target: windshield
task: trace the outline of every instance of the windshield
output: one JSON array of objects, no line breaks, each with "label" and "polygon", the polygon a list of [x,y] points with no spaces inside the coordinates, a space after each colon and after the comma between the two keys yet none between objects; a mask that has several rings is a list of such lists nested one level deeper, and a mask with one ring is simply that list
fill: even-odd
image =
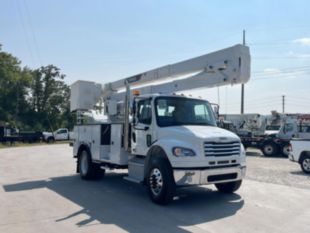
[{"label": "windshield", "polygon": [[280,125],[268,125],[267,127],[266,125],[266,130],[279,130],[280,129]]},{"label": "windshield", "polygon": [[216,124],[214,117],[214,114],[211,107],[207,101],[201,100],[191,99],[179,97],[159,97],[155,99],[156,118],[158,126],[163,127],[179,125],[208,125],[215,126]]}]

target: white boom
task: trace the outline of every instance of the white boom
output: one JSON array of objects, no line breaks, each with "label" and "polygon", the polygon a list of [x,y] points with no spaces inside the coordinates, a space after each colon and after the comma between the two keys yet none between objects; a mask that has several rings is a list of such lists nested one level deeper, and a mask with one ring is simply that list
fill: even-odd
[{"label": "white boom", "polygon": [[[102,97],[103,101],[110,100],[114,100],[119,101],[124,100],[126,84],[132,89],[141,86],[146,86],[139,89],[141,94],[161,93],[162,94],[201,88],[207,88],[232,84],[246,83],[249,79],[250,75],[250,56],[249,47],[242,45],[236,45],[231,47],[184,61],[154,69],[140,74],[105,84],[102,89],[101,94],[99,94],[99,89],[100,85],[92,82],[88,82],[82,85],[87,86],[86,90],[82,91],[80,85],[72,84],[71,95],[75,97],[71,99],[71,111],[82,109],[91,109]],[[163,81],[169,81],[160,84],[155,83]],[[83,92],[87,92],[89,95],[83,95]],[[83,99],[75,98],[80,95]],[[76,81],[81,83],[82,81]]]},{"label": "white boom", "polygon": [[[200,88],[211,87],[232,84],[244,83],[248,81],[250,76],[250,71],[249,67],[250,57],[249,49],[247,46],[239,45],[235,45],[235,46],[187,60],[148,71],[134,76],[109,83],[104,85],[103,92],[103,97],[111,97],[111,94],[126,88],[126,83],[132,88],[137,86],[150,84],[163,81],[172,80],[168,83],[149,85],[147,87],[140,89],[141,94],[158,93],[169,93]],[[183,76],[188,76],[183,79],[177,79]]]}]

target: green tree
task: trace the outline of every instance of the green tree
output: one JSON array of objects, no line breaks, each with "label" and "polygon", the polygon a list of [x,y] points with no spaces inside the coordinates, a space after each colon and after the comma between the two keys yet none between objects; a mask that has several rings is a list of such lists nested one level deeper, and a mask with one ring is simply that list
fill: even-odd
[{"label": "green tree", "polygon": [[7,122],[13,125],[20,126],[20,119],[23,114],[29,109],[27,104],[26,98],[30,85],[31,79],[32,79],[30,71],[28,68],[21,69],[20,64],[21,62],[15,57],[8,53],[2,51],[0,46],[0,121]]},{"label": "green tree", "polygon": [[60,72],[60,69],[53,65],[47,65],[49,66],[42,67],[33,71],[33,77],[31,85],[30,102],[32,109],[35,113],[37,119],[40,119],[37,124],[36,128],[42,128],[46,129],[53,128],[53,129],[61,127],[69,127],[71,126],[69,122],[72,120],[69,109],[69,94],[70,90],[68,86],[64,81],[65,75]]},{"label": "green tree", "polygon": [[73,128],[73,120],[69,108],[69,98],[70,88],[64,81],[65,75],[60,72],[60,69],[53,65],[43,66],[38,69],[32,70],[26,67],[21,68],[21,63],[17,58],[10,54],[3,51],[0,43],[0,123],[6,123],[24,130],[46,130],[55,129],[61,127]]}]

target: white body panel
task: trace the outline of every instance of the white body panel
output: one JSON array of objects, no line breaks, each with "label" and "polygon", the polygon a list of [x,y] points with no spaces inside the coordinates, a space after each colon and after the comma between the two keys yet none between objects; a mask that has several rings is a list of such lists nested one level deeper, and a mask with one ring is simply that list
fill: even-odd
[{"label": "white body panel", "polygon": [[128,165],[128,152],[124,151],[121,144],[122,132],[122,124],[111,124],[111,141],[109,145],[101,145],[101,124],[94,124],[92,125],[83,125],[75,126],[75,131],[78,136],[75,140],[73,145],[74,149],[74,155],[78,155],[78,148],[82,145],[86,145],[90,149],[91,155],[93,160],[99,162],[104,162],[117,165]]},{"label": "white body panel", "polygon": [[95,105],[99,100],[101,95],[101,84],[98,84],[94,82],[86,81],[77,81],[71,85],[70,98],[70,107],[71,111],[80,110],[84,110],[93,109]]},{"label": "white body panel", "polygon": [[292,142],[291,143],[292,149],[289,155],[289,159],[294,162],[299,162],[300,157],[303,152],[307,152],[310,153],[310,139],[294,139],[290,141]]}]

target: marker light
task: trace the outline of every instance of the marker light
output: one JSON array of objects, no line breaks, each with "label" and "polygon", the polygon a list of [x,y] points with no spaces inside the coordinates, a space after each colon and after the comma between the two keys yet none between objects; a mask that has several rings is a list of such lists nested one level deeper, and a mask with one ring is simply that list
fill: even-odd
[{"label": "marker light", "polygon": [[140,95],[140,91],[138,90],[133,90],[132,93],[133,95],[138,96]]}]

